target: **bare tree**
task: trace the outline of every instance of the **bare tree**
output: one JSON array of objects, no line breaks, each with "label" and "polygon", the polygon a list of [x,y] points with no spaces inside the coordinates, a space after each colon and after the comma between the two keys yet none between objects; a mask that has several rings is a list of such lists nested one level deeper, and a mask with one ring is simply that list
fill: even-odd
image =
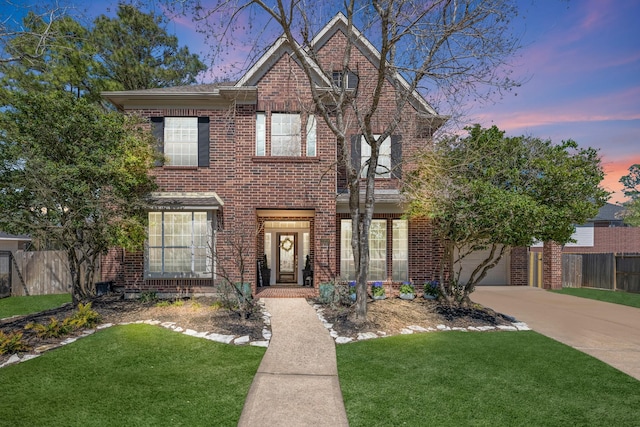
[{"label": "bare tree", "polygon": [[[62,19],[67,13],[67,8],[61,6],[56,2],[48,3],[30,4],[20,1],[2,0],[0,4],[0,9],[13,11],[13,13],[0,18],[0,63],[8,63],[28,59],[34,60],[45,54],[51,42],[58,36],[54,28],[54,23]],[[30,45],[34,46],[33,50],[29,52],[16,50],[7,48],[8,42],[18,36],[30,39]],[[31,18],[39,20],[42,24],[36,31],[23,26],[22,17],[32,14]]]},{"label": "bare tree", "polygon": [[227,229],[215,232],[215,238],[210,239],[213,245],[210,250],[214,265],[212,269],[213,278],[217,283],[218,289],[230,309],[235,310],[246,320],[255,310],[255,304],[252,298],[250,285],[246,282],[246,278],[251,268],[255,268],[251,261],[255,247],[256,237],[260,231],[259,227],[255,230],[241,229]]},{"label": "bare tree", "polygon": [[[415,108],[423,118],[431,123],[431,132],[446,120],[425,102],[416,104],[424,93],[432,99],[443,97],[452,105],[458,105],[470,95],[483,99],[488,98],[493,90],[506,90],[516,85],[503,66],[518,48],[518,41],[509,33],[510,22],[516,14],[515,2],[508,0],[439,0],[357,1],[331,2],[320,5],[315,1],[301,0],[220,1],[209,7],[197,0],[185,0],[174,4],[174,12],[189,14],[201,25],[201,30],[218,41],[215,53],[219,56],[234,40],[229,39],[243,29],[248,44],[257,48],[271,28],[282,33],[292,52],[306,76],[315,109],[336,137],[340,155],[338,162],[346,171],[349,194],[349,208],[352,220],[352,244],[357,284],[357,318],[366,319],[366,282],[369,269],[369,231],[375,204],[374,186],[376,174],[380,172],[378,161],[382,142],[393,134],[409,108]],[[346,76],[357,68],[353,60],[353,52],[370,42],[378,57],[374,64],[376,73],[365,81],[361,79],[354,90],[349,90],[347,78],[343,78],[340,85],[333,84],[334,64],[327,64],[316,49],[317,37],[321,25],[339,10],[342,14],[346,42],[340,54],[342,75]],[[355,131],[364,138],[370,147],[371,158],[363,165],[352,163],[349,135]],[[381,102],[390,84],[395,91],[395,103],[392,114],[385,114],[384,123],[380,131]]]}]

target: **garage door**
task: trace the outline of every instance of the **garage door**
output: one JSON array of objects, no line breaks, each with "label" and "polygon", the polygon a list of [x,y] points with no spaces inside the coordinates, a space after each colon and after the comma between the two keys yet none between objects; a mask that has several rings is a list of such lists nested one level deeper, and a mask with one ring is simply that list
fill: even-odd
[{"label": "garage door", "polygon": [[[509,285],[509,276],[510,254],[508,251],[503,256],[499,263],[493,268],[489,270],[483,280],[478,285]],[[462,283],[466,283],[474,269],[486,258],[490,252],[490,248],[486,250],[476,251],[466,256],[462,263],[462,268],[461,279]]]}]

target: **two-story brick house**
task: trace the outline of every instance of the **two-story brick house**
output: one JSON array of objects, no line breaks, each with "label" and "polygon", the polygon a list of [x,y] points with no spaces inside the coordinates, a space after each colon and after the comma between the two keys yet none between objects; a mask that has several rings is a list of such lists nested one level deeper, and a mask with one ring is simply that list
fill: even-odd
[{"label": "two-story brick house", "polygon": [[[103,279],[115,281],[130,291],[189,292],[207,292],[223,272],[213,258],[225,258],[229,264],[239,242],[249,248],[244,254],[245,269],[244,280],[252,284],[254,293],[260,283],[303,285],[303,271],[307,258],[314,272],[313,291],[320,283],[337,278],[350,278],[354,272],[350,243],[351,226],[346,175],[340,164],[341,154],[334,135],[321,117],[314,111],[308,80],[286,39],[281,37],[237,83],[103,93],[104,97],[125,112],[136,112],[148,118],[167,161],[153,170],[160,188],[152,197],[154,208],[149,213],[148,243],[144,253],[125,253],[120,250],[113,250],[103,265]],[[399,282],[411,279],[420,281],[431,278],[437,270],[440,253],[427,220],[406,220],[400,191],[402,176],[411,163],[406,162],[421,147],[431,142],[434,125],[443,121],[418,93],[413,92],[396,130],[382,145],[376,182],[376,202],[370,237],[370,279]],[[336,90],[346,78],[345,87],[359,97],[370,97],[370,88],[378,74],[374,64],[381,59],[376,49],[355,29],[355,46],[346,75],[341,62],[346,39],[346,19],[339,13],[315,38],[312,45],[324,70],[335,70],[329,75],[318,72],[316,87]],[[387,80],[379,112],[374,117],[374,133],[382,133],[395,107],[396,92],[391,82]],[[352,160],[356,166],[364,165],[368,158],[369,148],[355,123],[349,134]],[[270,277],[262,277],[255,264],[266,254]]]}]

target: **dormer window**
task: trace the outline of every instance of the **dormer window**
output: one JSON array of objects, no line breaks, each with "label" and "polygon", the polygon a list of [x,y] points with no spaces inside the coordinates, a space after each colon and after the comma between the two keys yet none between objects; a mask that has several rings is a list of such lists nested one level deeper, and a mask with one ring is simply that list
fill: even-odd
[{"label": "dormer window", "polygon": [[341,71],[333,71],[332,76],[333,84],[338,88],[343,88],[343,80],[347,80],[344,83],[344,87],[348,90],[353,90],[357,89],[358,83],[358,76],[354,73],[350,71],[345,72]]}]

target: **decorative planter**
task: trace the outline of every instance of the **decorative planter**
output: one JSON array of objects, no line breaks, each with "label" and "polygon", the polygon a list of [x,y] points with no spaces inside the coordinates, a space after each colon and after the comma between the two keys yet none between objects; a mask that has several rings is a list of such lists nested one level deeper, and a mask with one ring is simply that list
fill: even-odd
[{"label": "decorative planter", "polygon": [[411,293],[400,293],[399,296],[401,299],[406,300],[411,300],[415,299],[415,294]]},{"label": "decorative planter", "polygon": [[356,294],[350,294],[350,298],[352,301],[356,301]]},{"label": "decorative planter", "polygon": [[379,296],[374,295],[372,296],[373,300],[382,300],[386,299],[386,295],[377,295]]},{"label": "decorative planter", "polygon": [[435,300],[436,298],[436,296],[428,294],[425,294],[423,295],[424,299],[431,300]]}]

